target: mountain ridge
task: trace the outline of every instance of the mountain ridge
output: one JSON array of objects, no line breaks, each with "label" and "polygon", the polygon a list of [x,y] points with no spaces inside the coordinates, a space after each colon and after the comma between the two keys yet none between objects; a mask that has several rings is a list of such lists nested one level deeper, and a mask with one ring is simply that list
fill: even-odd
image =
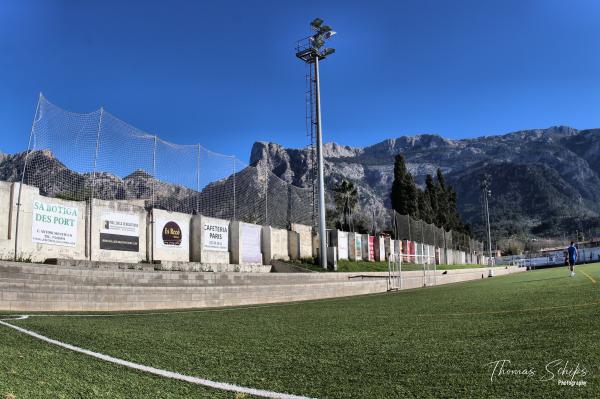
[{"label": "mountain ridge", "polygon": [[[390,207],[389,193],[393,179],[393,157],[401,152],[406,160],[408,170],[413,174],[417,183],[422,186],[426,175],[435,173],[439,167],[457,191],[459,210],[467,222],[475,226],[475,231],[481,233],[479,194],[479,178],[486,173],[492,175],[492,190],[498,195],[491,200],[493,222],[499,225],[498,235],[527,234],[550,219],[586,217],[597,217],[600,213],[600,160],[596,154],[600,154],[600,129],[580,130],[563,125],[540,129],[529,129],[502,134],[454,140],[433,134],[424,134],[387,139],[365,147],[353,147],[333,142],[324,143],[325,173],[326,186],[331,189],[343,179],[353,181],[359,188],[359,213],[363,213],[367,206],[376,208],[370,210],[381,223],[385,217],[385,209]],[[251,164],[266,163],[275,174],[290,182],[307,182],[307,163],[295,163],[295,159],[308,157],[308,150],[288,149],[276,143],[258,142],[252,147]],[[547,209],[540,209],[520,195],[511,197],[505,192],[507,186],[517,193],[531,193],[530,186],[542,188],[541,202],[547,204]],[[560,229],[541,231],[541,234],[559,234]],[[508,203],[512,204],[513,211],[507,212]],[[508,215],[515,220],[507,222]]]},{"label": "mountain ridge", "polygon": [[[600,129],[579,130],[566,126],[554,126],[546,129],[530,129],[499,135],[452,140],[431,133],[387,139],[365,147],[354,147],[333,142],[324,144],[325,180],[327,191],[329,222],[334,225],[335,212],[332,189],[343,180],[352,181],[357,186],[358,204],[354,214],[355,224],[369,227],[374,224],[381,229],[391,229],[390,202],[394,156],[399,153],[404,154],[407,168],[421,187],[427,174],[435,175],[438,168],[444,172],[448,184],[452,185],[457,193],[459,212],[479,237],[483,238],[483,220],[481,216],[479,181],[482,175],[489,174],[492,178],[490,207],[493,231],[497,237],[536,234],[542,236],[569,234],[580,225],[600,229]],[[98,171],[95,176],[94,193],[103,198],[123,199],[150,198],[149,187],[154,186],[156,203],[172,210],[209,212],[217,217],[228,218],[227,207],[221,213],[205,208],[205,204],[219,204],[224,194],[232,192],[236,183],[230,176],[208,184],[200,194],[191,189],[155,179],[146,171],[138,169],[121,178],[105,171]],[[307,187],[311,186],[311,158],[309,148],[288,148],[273,142],[260,141],[253,144],[250,155],[250,166],[237,174],[247,182],[245,196],[238,214],[251,215],[258,224],[262,216],[251,196],[265,195],[263,170],[268,169],[277,177],[294,186]],[[25,182],[36,181],[45,195],[70,195],[80,198],[86,197],[91,186],[91,174],[73,172],[47,150],[31,152],[30,163],[45,166],[37,169],[28,168]],[[0,154],[0,180],[20,182],[26,152],[14,154]],[[280,210],[279,225],[285,225],[285,212]],[[597,226],[591,225],[585,220],[598,220]]]}]

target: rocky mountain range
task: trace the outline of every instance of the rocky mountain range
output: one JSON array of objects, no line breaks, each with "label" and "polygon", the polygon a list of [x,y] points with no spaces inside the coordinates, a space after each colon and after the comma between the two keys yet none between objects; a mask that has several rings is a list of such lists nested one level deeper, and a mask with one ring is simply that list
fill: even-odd
[{"label": "rocky mountain range", "polygon": [[[459,210],[463,218],[481,238],[483,231],[480,179],[485,173],[491,176],[491,218],[496,236],[528,235],[553,236],[572,233],[576,229],[600,229],[600,129],[580,130],[562,126],[545,129],[527,130],[501,135],[459,140],[451,140],[429,134],[388,139],[368,147],[358,148],[332,143],[324,144],[325,169],[329,211],[333,211],[332,188],[344,179],[351,181],[357,186],[359,199],[354,215],[366,226],[371,226],[373,219],[380,228],[390,228],[390,193],[393,176],[394,155],[404,154],[408,168],[418,184],[423,185],[426,175],[434,174],[439,167],[457,192]],[[289,149],[275,143],[255,142],[250,155],[250,166],[236,174],[237,186],[231,176],[210,183],[199,193],[189,188],[156,180],[144,170],[138,170],[123,178],[104,172],[96,173],[95,196],[108,199],[147,199],[151,197],[150,187],[154,187],[154,197],[157,204],[166,209],[190,212],[198,210],[211,216],[227,218],[243,215],[246,220],[265,224],[265,217],[273,225],[285,225],[291,207],[282,203],[297,196],[296,203],[306,201],[307,192],[284,190],[269,180],[269,190],[264,190],[265,182],[263,170],[271,170],[270,179],[278,177],[296,187],[309,187],[312,178],[309,149]],[[36,151],[28,158],[31,166],[27,170],[26,182],[35,182],[45,195],[80,198],[89,196],[91,174],[73,172],[47,151]],[[0,153],[0,180],[19,181],[23,170],[25,153],[8,155]],[[306,211],[300,216],[304,223],[310,223],[310,218]],[[237,199],[234,211],[231,199],[234,187]],[[264,210],[268,196],[270,215],[266,217]]]},{"label": "rocky mountain range", "polygon": [[[580,130],[564,126],[521,131],[508,134],[457,140],[451,140],[429,134],[388,139],[368,147],[358,148],[332,143],[324,144],[326,185],[331,189],[344,178],[354,182],[359,192],[359,213],[368,217],[374,213],[384,224],[390,201],[394,156],[399,153],[404,155],[408,168],[418,184],[423,185],[427,173],[434,175],[437,168],[441,169],[457,192],[459,210],[463,218],[481,237],[483,230],[480,182],[482,175],[489,174],[492,179],[491,216],[496,235],[503,236],[536,234],[541,235],[571,234],[575,229],[592,229],[600,227],[600,129]],[[256,142],[252,150],[251,164],[267,163],[274,173],[293,184],[305,185],[309,177],[308,150],[287,149],[275,143]]]}]

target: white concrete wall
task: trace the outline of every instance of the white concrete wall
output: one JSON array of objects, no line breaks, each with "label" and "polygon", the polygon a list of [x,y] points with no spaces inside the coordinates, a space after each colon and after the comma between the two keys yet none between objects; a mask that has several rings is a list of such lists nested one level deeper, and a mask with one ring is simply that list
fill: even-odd
[{"label": "white concrete wall", "polygon": [[384,261],[386,260],[386,256],[385,241],[386,237],[380,235],[375,237],[374,249],[375,253],[375,260],[378,261]]},{"label": "white concrete wall", "polygon": [[348,233],[340,230],[329,230],[329,245],[336,248],[336,255],[337,259],[347,260],[349,258],[348,237]]},{"label": "white concrete wall", "polygon": [[[294,245],[294,251],[298,250],[298,259],[304,259],[309,258],[313,256],[312,234],[312,230],[311,226],[304,225],[300,224],[291,224],[291,231],[298,234],[298,245]],[[292,251],[290,246],[290,256]]]},{"label": "white concrete wall", "polygon": [[246,265],[263,265],[263,257],[261,249],[262,231],[262,226],[242,222],[238,221],[230,222],[230,238],[231,264]]},{"label": "white concrete wall", "polygon": [[394,254],[395,252],[395,240],[388,236],[384,238],[385,259],[389,261],[390,254]]},{"label": "white concrete wall", "polygon": [[[86,202],[69,201],[53,198],[44,197],[39,194],[39,189],[24,184],[21,195],[21,202],[18,232],[18,246],[17,253],[18,257],[36,262],[42,262],[49,258],[86,259]],[[76,209],[76,215],[52,216],[53,220],[60,224],[59,219],[72,219],[72,223],[76,226],[76,235],[72,238],[75,245],[62,245],[33,242],[33,230],[34,201],[40,203]],[[12,213],[13,217],[12,224],[16,223],[16,218],[19,183],[14,183],[12,187]],[[55,229],[56,223],[48,223],[48,229]],[[44,222],[40,222],[37,226],[43,226]]]},{"label": "white concrete wall", "polygon": [[[140,262],[149,260],[147,246],[147,214],[145,208],[142,206],[130,201],[108,201],[92,199],[91,236],[91,259],[95,261],[136,262]],[[101,230],[104,230],[106,226],[106,217],[109,215],[115,215],[129,218],[130,217],[138,222],[139,246],[138,251],[129,250],[101,249],[100,244]]]},{"label": "white concrete wall", "polygon": [[360,234],[352,232],[348,232],[348,239],[349,259],[355,261],[362,260],[362,238]]},{"label": "white concrete wall", "polygon": [[288,247],[288,237],[287,230],[279,229],[268,226],[263,226],[262,228],[261,247],[263,255],[263,264],[267,265],[270,264],[271,260],[289,260]]},{"label": "white concrete wall", "polygon": [[423,255],[423,244],[417,242],[416,244],[415,242],[415,253],[416,257],[415,258],[415,262],[419,264],[423,263],[425,260],[422,255]]},{"label": "white concrete wall", "polygon": [[11,203],[11,191],[12,183],[0,181],[0,259],[13,259],[14,255],[14,242],[11,238],[14,236],[14,232],[11,232],[13,225],[11,222],[11,216],[12,209],[10,205]]},{"label": "white concrete wall", "polygon": [[344,260],[348,260],[349,258],[348,236],[348,232],[340,231],[339,230],[337,234],[338,236],[337,255],[338,259]]},{"label": "white concrete wall", "polygon": [[314,258],[318,258],[319,251],[320,249],[320,244],[319,235],[318,233],[314,235],[313,235],[311,239],[312,245],[312,253]]},{"label": "white concrete wall", "polygon": [[368,234],[362,234],[361,237],[361,259],[365,260],[369,260],[368,243]]},{"label": "white concrete wall", "polygon": [[[149,258],[155,261],[190,261],[190,229],[191,215],[177,212],[170,212],[158,209],[154,209],[148,216],[151,223],[148,224],[148,234]],[[168,222],[174,222],[179,228],[181,232],[181,242],[179,245],[171,244],[163,240],[163,230]]]},{"label": "white concrete wall", "polygon": [[291,260],[297,260],[301,258],[300,255],[300,234],[294,231],[290,230],[289,232],[288,230],[288,244],[289,248],[288,249],[289,255]]}]

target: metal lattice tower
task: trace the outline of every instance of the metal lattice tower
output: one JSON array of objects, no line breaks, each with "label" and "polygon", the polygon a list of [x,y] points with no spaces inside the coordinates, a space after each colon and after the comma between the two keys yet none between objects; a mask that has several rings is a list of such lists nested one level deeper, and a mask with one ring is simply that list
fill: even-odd
[{"label": "metal lattice tower", "polygon": [[318,212],[317,206],[318,202],[317,195],[318,195],[317,178],[318,168],[316,156],[316,131],[317,127],[316,120],[316,100],[315,96],[316,90],[316,81],[314,75],[312,66],[307,63],[306,82],[306,132],[308,144],[307,146],[308,154],[307,163],[308,173],[308,177],[312,191],[311,201],[312,217],[312,227],[316,230],[318,226],[317,216]]}]

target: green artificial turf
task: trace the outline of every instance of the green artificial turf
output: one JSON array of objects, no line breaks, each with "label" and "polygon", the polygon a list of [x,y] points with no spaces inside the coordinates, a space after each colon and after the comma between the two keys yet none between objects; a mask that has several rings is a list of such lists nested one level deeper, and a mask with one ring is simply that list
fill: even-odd
[{"label": "green artificial turf", "polygon": [[[253,308],[154,315],[84,318],[80,317],[35,317],[14,323],[59,340],[128,360],[195,376],[259,388],[322,398],[585,398],[600,397],[600,285],[600,264],[580,266],[574,279],[569,277],[565,268],[547,269],[442,286],[376,295]],[[0,393],[12,393],[19,397],[41,397],[205,397],[235,397],[230,394],[166,380],[106,364],[23,336],[0,326]],[[549,365],[556,378],[544,382],[546,364],[559,359],[569,372],[578,364],[587,374],[574,376],[573,381],[586,381],[586,387],[558,386],[558,366]],[[491,381],[491,362],[503,359],[511,360],[511,370],[534,370],[535,375],[501,375]]]},{"label": "green artificial turf", "polygon": [[[388,271],[388,262],[379,262],[357,261],[340,260],[338,263],[338,272],[358,272],[381,271]],[[485,267],[481,265],[461,264],[452,264],[448,265],[438,265],[435,267],[439,270],[446,270]],[[423,270],[423,264],[402,263],[402,270],[407,271],[417,271]],[[434,265],[428,265],[431,271],[434,269]]]},{"label": "green artificial turf", "polygon": [[[351,261],[349,260],[339,260],[337,272],[388,272],[388,262]],[[488,267],[484,265],[468,264],[452,264],[448,265],[439,265],[435,266],[439,270],[449,270],[471,268],[477,268]],[[320,272],[326,272],[329,271],[324,269],[319,265],[303,261],[291,261],[291,263],[309,270]],[[423,264],[402,263],[402,270],[407,271],[419,271],[423,270]],[[434,269],[434,265],[429,265],[430,270]]]}]

